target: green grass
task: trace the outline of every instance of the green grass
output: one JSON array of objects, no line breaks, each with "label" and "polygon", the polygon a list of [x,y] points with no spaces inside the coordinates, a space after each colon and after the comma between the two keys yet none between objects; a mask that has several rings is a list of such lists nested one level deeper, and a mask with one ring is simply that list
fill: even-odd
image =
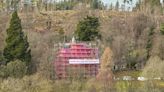
[{"label": "green grass", "polygon": [[120,72],[116,72],[114,73],[115,77],[130,76],[133,76],[131,77],[136,78],[140,76],[142,72],[140,71],[118,71]]},{"label": "green grass", "polygon": [[[152,87],[159,89],[159,90],[164,90],[163,87],[164,89],[164,81],[163,80],[159,80],[147,81],[136,81],[138,80],[130,81],[125,81],[121,80],[119,81],[114,81],[116,82],[115,87],[120,90],[124,90],[124,92],[127,92],[128,89],[137,89],[135,90],[139,89],[143,89],[151,85],[148,84],[155,85]],[[118,78],[119,77],[120,78],[124,76],[131,76],[136,79],[137,77],[141,76],[142,71],[118,71],[120,72],[116,72],[115,71],[114,76]],[[162,92],[164,91],[160,91]]]}]

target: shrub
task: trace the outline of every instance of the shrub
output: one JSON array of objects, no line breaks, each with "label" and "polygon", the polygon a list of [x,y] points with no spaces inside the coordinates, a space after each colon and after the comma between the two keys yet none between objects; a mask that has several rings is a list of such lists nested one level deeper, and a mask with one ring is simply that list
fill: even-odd
[{"label": "shrub", "polygon": [[6,67],[7,71],[6,71],[9,77],[20,78],[22,78],[25,74],[26,76],[27,70],[27,68],[26,63],[18,60],[14,61],[13,61],[9,63],[8,63]]},{"label": "shrub", "polygon": [[0,67],[0,78],[6,78],[7,76],[7,70],[6,66],[2,65]]},{"label": "shrub", "polygon": [[0,83],[0,92],[54,92],[53,85],[51,81],[49,80],[47,80],[39,77],[41,76],[37,74],[34,75],[28,76],[26,76],[21,79],[13,78],[9,78],[5,79],[1,82]]}]

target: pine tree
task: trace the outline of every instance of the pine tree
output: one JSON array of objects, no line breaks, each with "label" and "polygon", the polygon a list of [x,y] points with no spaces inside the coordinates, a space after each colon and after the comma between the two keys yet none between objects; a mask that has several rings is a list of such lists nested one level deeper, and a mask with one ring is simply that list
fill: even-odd
[{"label": "pine tree", "polygon": [[22,32],[21,21],[18,16],[17,11],[15,11],[14,13],[13,11],[12,17],[11,19],[9,28],[7,30],[6,47],[5,45],[4,51],[3,53],[4,57],[7,61],[8,62],[16,60],[20,60],[27,63],[31,61],[31,50],[29,48],[29,43],[27,41],[27,36],[24,36],[24,33]]}]

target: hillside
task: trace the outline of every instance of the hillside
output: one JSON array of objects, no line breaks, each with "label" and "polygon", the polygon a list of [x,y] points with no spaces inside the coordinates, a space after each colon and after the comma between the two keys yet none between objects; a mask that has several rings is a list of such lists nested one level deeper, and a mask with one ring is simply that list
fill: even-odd
[{"label": "hillside", "polygon": [[[163,27],[162,25],[164,22],[164,16],[161,14],[153,14],[142,11],[131,11],[133,12],[110,10],[90,10],[84,9],[82,10],[62,10],[42,12],[17,12],[22,22],[22,27],[23,31],[27,36],[32,57],[30,69],[33,73],[25,75],[21,78],[6,78],[5,71],[6,73],[8,64],[0,66],[0,92],[8,92],[13,89],[17,91],[14,92],[20,92],[25,89],[28,92],[54,92],[54,90],[58,92],[64,92],[68,89],[71,92],[82,92],[81,90],[85,90],[84,92],[108,92],[108,90],[113,90],[113,92],[122,92],[123,89],[126,92],[130,92],[127,90],[137,90],[134,92],[138,92],[138,90],[142,90],[142,92],[151,92],[146,90],[141,87],[144,85],[145,88],[156,89],[162,90],[163,84],[162,79],[158,84],[158,81],[151,81],[151,86],[147,85],[148,81],[144,82],[137,82],[137,84],[143,84],[137,87],[130,81],[115,81],[113,77],[131,76],[136,78],[140,76],[145,76],[149,78],[159,77],[163,78],[164,42],[164,37],[161,31]],[[65,41],[69,42],[74,35],[74,33],[77,29],[77,25],[88,16],[94,17],[98,18],[100,25],[98,29],[101,35],[101,39],[95,41],[99,41],[99,49],[101,62],[105,62],[104,68],[102,68],[101,73],[102,75],[98,77],[87,79],[79,78],[63,80],[57,80],[54,70],[54,62],[56,58],[58,49],[57,44]],[[7,37],[6,30],[9,26],[11,15],[5,13],[0,15],[0,61],[3,54],[3,50],[6,45],[5,37]],[[106,48],[109,48],[110,51],[106,51]],[[15,86],[17,86],[19,89],[15,89]],[[12,62],[11,67],[8,69],[12,69]],[[104,55],[104,59],[101,59],[103,56]],[[13,84],[18,83],[17,85]],[[6,86],[7,88],[3,87]]]},{"label": "hillside", "polygon": [[[59,35],[59,31],[62,30],[64,31],[68,41],[71,39],[78,23],[81,20],[88,15],[89,16],[95,16],[99,18],[100,24],[99,30],[103,37],[102,41],[104,45],[110,45],[110,46],[114,51],[116,48],[116,52],[118,52],[118,48],[122,49],[123,48],[127,48],[125,45],[121,45],[121,44],[126,44],[126,42],[121,43],[119,42],[120,45],[116,45],[119,43],[117,42],[125,39],[128,39],[125,41],[129,42],[131,38],[134,42],[139,43],[135,40],[142,41],[147,41],[141,39],[147,39],[146,32],[149,30],[147,30],[152,24],[155,25],[155,30],[157,36],[159,32],[159,29],[160,25],[163,21],[163,16],[159,15],[148,15],[141,12],[119,12],[115,11],[99,10],[89,10],[89,11],[84,9],[84,10],[79,11],[75,10],[67,10],[48,12],[44,12],[38,13],[40,12],[34,13],[19,13],[20,19],[21,17],[23,30],[24,31],[29,35],[29,39],[30,41],[34,41],[34,40],[31,35],[37,36],[37,37],[41,36],[41,35],[46,37],[49,35],[53,36],[54,35]],[[3,20],[0,20],[1,24],[0,27],[2,33],[3,33],[0,40],[4,41],[5,29],[7,28],[10,17],[11,16],[5,14],[0,16]],[[144,51],[146,43],[147,42],[140,42],[140,47],[136,47],[138,48],[142,51]],[[55,39],[54,40],[52,36],[51,40],[59,42],[59,40]],[[113,45],[120,46],[124,46],[126,47],[116,47]],[[54,43],[50,43],[52,48]],[[47,22],[52,22],[50,23],[52,24],[48,25]],[[52,26],[50,27],[52,28],[48,29],[47,29],[48,26]],[[153,39],[158,39],[159,35],[158,37]],[[120,54],[118,53],[114,53],[118,55]],[[40,38],[43,39],[48,39],[46,38]],[[136,36],[141,36],[139,37],[134,37]],[[2,47],[4,45],[1,45],[1,49]],[[139,34],[137,32],[138,30]],[[144,17],[146,18],[141,18]]]}]

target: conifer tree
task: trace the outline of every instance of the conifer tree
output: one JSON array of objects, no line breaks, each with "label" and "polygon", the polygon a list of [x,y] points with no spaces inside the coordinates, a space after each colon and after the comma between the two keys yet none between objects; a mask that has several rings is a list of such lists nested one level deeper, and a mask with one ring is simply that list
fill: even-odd
[{"label": "conifer tree", "polygon": [[103,9],[105,7],[102,1],[100,0],[91,0],[90,4],[92,9]]},{"label": "conifer tree", "polygon": [[119,6],[120,6],[118,1],[117,1],[115,6],[115,10],[119,10]]},{"label": "conifer tree", "polygon": [[17,11],[15,11],[14,13],[13,11],[12,17],[11,19],[9,28],[7,30],[6,47],[5,45],[4,51],[3,53],[4,57],[7,61],[8,62],[16,60],[20,60],[27,63],[31,61],[31,52],[30,54],[31,50],[29,48],[29,43],[27,41],[27,36],[24,36],[24,33],[22,31],[21,21],[18,16]]},{"label": "conifer tree", "polygon": [[84,18],[84,20],[80,21],[77,26],[77,31],[76,29],[75,34],[78,40],[81,41],[92,41],[98,38],[98,39],[101,38],[101,35],[98,28],[100,26],[98,18],[96,17],[86,16],[88,17]]}]

